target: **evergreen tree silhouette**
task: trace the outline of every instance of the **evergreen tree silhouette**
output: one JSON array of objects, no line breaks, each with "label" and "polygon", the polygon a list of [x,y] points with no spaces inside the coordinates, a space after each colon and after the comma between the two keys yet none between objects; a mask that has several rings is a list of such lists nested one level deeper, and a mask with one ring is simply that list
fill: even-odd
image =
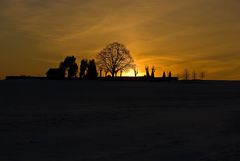
[{"label": "evergreen tree silhouette", "polygon": [[93,59],[91,60],[89,60],[88,63],[87,75],[86,75],[88,79],[96,79],[97,77],[97,68],[95,62],[95,60]]},{"label": "evergreen tree silhouette", "polygon": [[166,74],[167,73],[163,72],[162,78],[166,78]]},{"label": "evergreen tree silhouette", "polygon": [[171,70],[168,75],[169,78],[173,77],[172,76]]},{"label": "evergreen tree silhouette", "polygon": [[86,76],[86,74],[88,66],[88,60],[84,59],[82,59],[80,65],[80,75],[79,73],[80,78],[85,78]]},{"label": "evergreen tree silhouette", "polygon": [[77,76],[78,66],[75,61],[76,61],[76,58],[73,56],[67,56],[64,61],[62,65],[63,67],[64,65],[65,70],[68,69],[68,78],[73,78]]}]

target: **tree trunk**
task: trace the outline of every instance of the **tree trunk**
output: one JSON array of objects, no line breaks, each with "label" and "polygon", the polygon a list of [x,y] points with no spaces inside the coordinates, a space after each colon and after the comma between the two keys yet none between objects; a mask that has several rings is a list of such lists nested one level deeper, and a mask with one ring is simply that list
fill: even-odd
[{"label": "tree trunk", "polygon": [[115,76],[115,72],[111,72],[112,77],[114,78]]},{"label": "tree trunk", "polygon": [[111,74],[114,79],[115,75],[115,70],[112,70],[111,73]]}]

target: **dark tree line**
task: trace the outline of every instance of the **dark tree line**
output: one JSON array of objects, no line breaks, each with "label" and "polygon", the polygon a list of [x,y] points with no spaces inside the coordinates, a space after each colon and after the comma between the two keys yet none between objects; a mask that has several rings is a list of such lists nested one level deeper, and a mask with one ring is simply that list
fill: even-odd
[{"label": "dark tree line", "polygon": [[[94,59],[81,59],[79,67],[76,62],[76,58],[73,56],[67,56],[60,64],[58,68],[52,68],[48,70],[47,75],[48,78],[59,79],[65,79],[63,78],[74,79],[78,78],[81,79],[96,79],[98,76],[97,68],[99,71],[99,75],[101,78],[104,72],[105,77],[114,77],[120,74],[120,78],[124,72],[126,72],[131,69],[134,71],[135,78],[136,76],[137,78],[138,70],[130,53],[130,52],[124,45],[117,42],[109,44],[96,55],[96,63]],[[146,74],[144,79],[151,80],[161,79],[165,80],[178,79],[178,77],[173,77],[171,72],[167,73],[163,72],[162,77],[155,78],[156,69],[153,65],[151,69],[146,65],[145,70]],[[194,70],[191,74],[187,69],[182,74],[178,76],[185,80],[188,80],[192,78],[192,80],[197,80],[197,78],[204,79],[206,73],[202,72],[198,75]]]},{"label": "dark tree line", "polygon": [[[53,68],[49,69],[47,73],[47,77],[53,79],[62,79],[66,78],[66,74],[68,79],[72,79],[77,78],[78,72],[78,66],[76,62],[76,58],[73,56],[67,56],[60,64],[58,68]],[[97,69],[94,58],[90,60],[84,59],[82,59],[80,65],[80,69],[79,78],[86,79],[96,79],[98,74],[97,73]]]},{"label": "dark tree line", "polygon": [[65,61],[61,62],[58,68],[53,68],[49,69],[47,73],[46,73],[48,78],[57,79],[64,79],[66,75],[67,72],[67,77],[70,78],[76,78],[77,76],[78,66],[76,62],[76,58],[73,56],[68,56],[63,60]]},{"label": "dark tree line", "polygon": [[[111,43],[105,48],[98,53],[96,57],[99,70],[100,70],[100,78],[102,75],[102,71],[106,72],[105,73],[105,77],[109,72],[113,78],[116,76],[118,72],[122,75],[123,71],[127,72],[126,71],[135,67],[133,63],[134,61],[129,52],[124,45],[116,42],[112,43]],[[61,79],[65,78],[66,72],[67,74],[67,78],[72,79],[77,77],[78,70],[78,66],[76,62],[76,58],[73,56],[67,56],[63,62],[61,62],[59,68],[52,68],[48,70],[47,75],[48,78]],[[80,65],[80,69],[79,78],[84,79],[96,79],[98,75],[97,71],[97,67],[94,59],[86,60],[88,59],[82,59]],[[136,70],[135,72],[135,76],[136,76],[138,72]]]},{"label": "dark tree line", "polygon": [[89,60],[85,59],[82,59],[80,65],[80,75],[79,73],[80,78],[85,79],[96,79],[98,75],[97,70],[96,63],[95,65],[95,60],[93,59]]},{"label": "dark tree line", "polygon": [[65,74],[66,74],[66,70],[68,74],[67,77],[70,78],[76,78],[77,76],[78,66],[76,62],[76,58],[73,56],[70,56],[66,57],[64,61],[60,63],[60,67],[64,69],[65,71],[64,70]]},{"label": "dark tree line", "polygon": [[206,76],[206,73],[204,72],[200,72],[199,74],[195,71],[191,72],[193,73],[189,72],[188,68],[187,70],[186,68],[183,72],[182,76],[180,76],[184,79],[182,80],[204,80]]},{"label": "dark tree line", "polygon": [[151,76],[150,73],[149,69],[150,71],[149,66],[145,66],[146,78],[149,78],[147,79],[151,78],[155,78],[155,72],[156,70],[154,66],[151,68]]}]

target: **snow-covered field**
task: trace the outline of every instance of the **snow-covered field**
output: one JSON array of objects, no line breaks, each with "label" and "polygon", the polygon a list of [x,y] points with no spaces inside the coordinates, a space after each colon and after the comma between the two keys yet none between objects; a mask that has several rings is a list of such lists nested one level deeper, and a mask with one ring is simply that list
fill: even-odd
[{"label": "snow-covered field", "polygon": [[0,82],[0,161],[240,161],[240,82],[219,82],[215,81],[191,82],[127,82],[95,81],[58,81],[36,80],[9,80]]}]

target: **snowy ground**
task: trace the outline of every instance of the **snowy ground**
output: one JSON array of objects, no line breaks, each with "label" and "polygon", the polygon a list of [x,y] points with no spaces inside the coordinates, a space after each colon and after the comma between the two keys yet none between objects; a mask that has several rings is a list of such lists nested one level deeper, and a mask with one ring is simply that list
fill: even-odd
[{"label": "snowy ground", "polygon": [[69,81],[25,80],[9,80],[0,82],[0,161],[240,161],[240,82],[143,82],[121,82],[99,81]]}]

